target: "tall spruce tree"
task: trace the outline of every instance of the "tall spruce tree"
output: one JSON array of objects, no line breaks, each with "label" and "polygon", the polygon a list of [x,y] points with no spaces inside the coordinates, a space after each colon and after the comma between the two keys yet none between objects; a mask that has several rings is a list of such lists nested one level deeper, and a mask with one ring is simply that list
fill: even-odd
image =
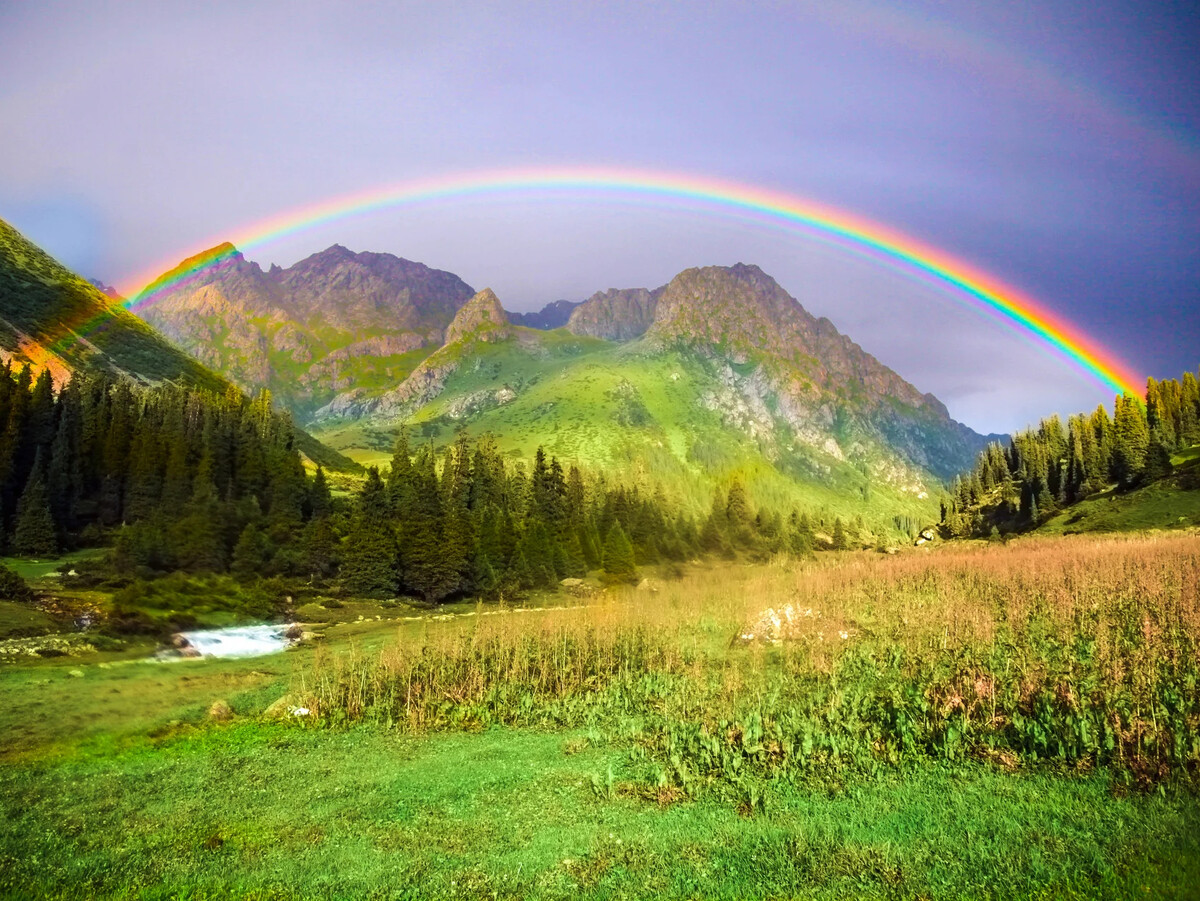
[{"label": "tall spruce tree", "polygon": [[58,550],[57,531],[52,516],[44,478],[42,474],[41,457],[40,452],[35,466],[18,504],[13,543],[14,550],[21,555],[31,556],[54,555]]},{"label": "tall spruce tree", "polygon": [[637,580],[637,574],[632,543],[618,522],[614,522],[605,539],[603,554],[603,567],[605,576],[614,581],[633,582]]}]

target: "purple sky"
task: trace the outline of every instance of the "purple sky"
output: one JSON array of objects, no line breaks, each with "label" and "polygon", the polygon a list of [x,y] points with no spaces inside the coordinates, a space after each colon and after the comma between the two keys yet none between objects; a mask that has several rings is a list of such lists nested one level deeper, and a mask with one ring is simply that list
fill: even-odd
[{"label": "purple sky", "polygon": [[[1085,2],[876,4],[840,1],[820,4],[230,3],[0,3],[0,214],[81,273],[115,283],[198,242],[288,208],[413,177],[502,166],[617,165],[707,174],[790,191],[865,215],[953,253],[1034,295],[1146,373],[1168,378],[1200,363],[1200,17],[1189,5]],[[610,287],[655,286],[692,265],[757,262],[814,313],[824,316],[919,387],[941,396],[956,417],[983,431],[1012,429],[1053,410],[1068,413],[1112,398],[1065,363],[938,291],[811,240],[720,217],[610,204],[491,199],[377,214],[303,233],[251,253],[252,258],[285,265],[337,241],[356,250],[388,251],[456,272],[477,288],[491,285],[508,308],[521,310]]]}]

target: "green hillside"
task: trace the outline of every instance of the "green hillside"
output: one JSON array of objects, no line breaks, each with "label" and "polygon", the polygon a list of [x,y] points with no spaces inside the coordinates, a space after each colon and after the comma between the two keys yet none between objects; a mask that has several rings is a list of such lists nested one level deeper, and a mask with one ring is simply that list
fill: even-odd
[{"label": "green hillside", "polygon": [[[926,482],[914,483],[909,492],[869,477],[872,464],[887,464],[882,451],[866,452],[854,463],[801,444],[778,423],[755,439],[724,422],[720,413],[706,407],[705,396],[720,385],[714,361],[680,350],[660,351],[642,342],[618,344],[556,330],[545,333],[514,326],[512,340],[454,345],[438,351],[428,362],[455,365],[437,396],[413,411],[406,421],[414,437],[442,446],[462,432],[475,436],[492,433],[504,453],[529,460],[538,446],[562,460],[654,487],[664,485],[696,513],[708,508],[714,487],[726,489],[736,479],[747,485],[755,504],[781,509],[796,507],[847,517],[859,515],[882,526],[929,520],[937,514]],[[400,424],[361,420],[317,426],[317,437],[363,462],[386,463]]]},{"label": "green hillside", "polygon": [[1033,531],[1055,534],[1182,528],[1200,524],[1200,379],[1186,371],[1179,380],[1148,380],[1145,397],[1116,396],[1112,418],[1103,404],[1091,413],[1071,416],[1065,426],[1057,415],[1042,420],[1038,426],[1013,435],[1006,447],[994,442],[981,453],[972,470],[957,478],[942,508],[942,533],[949,538]]},{"label": "green hillside", "polygon": [[1086,499],[1051,517],[1039,527],[1038,532],[1049,534],[1069,534],[1087,532],[1143,531],[1157,529],[1184,529],[1200,527],[1200,446],[1195,446],[1173,456],[1174,473],[1170,476],[1124,494],[1112,489]]},{"label": "green hillside", "polygon": [[[89,282],[71,272],[5,222],[0,219],[0,352],[17,367],[29,363],[50,369],[59,383],[70,372],[87,371],[123,376],[145,385],[172,382],[223,394],[231,387],[230,383],[168,342],[147,324],[118,305]],[[357,469],[352,460],[324,446],[307,433],[297,429],[296,446],[313,461],[337,471]]]}]

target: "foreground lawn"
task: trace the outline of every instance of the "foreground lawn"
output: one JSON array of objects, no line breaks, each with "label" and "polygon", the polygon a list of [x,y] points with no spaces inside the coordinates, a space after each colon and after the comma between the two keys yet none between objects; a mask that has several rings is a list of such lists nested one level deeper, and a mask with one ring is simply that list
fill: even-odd
[{"label": "foreground lawn", "polygon": [[155,739],[7,766],[0,775],[0,890],[7,896],[79,898],[134,897],[392,898],[849,897],[1191,897],[1200,882],[1200,807],[1194,797],[1174,793],[1117,797],[1105,776],[1010,775],[981,765],[908,769],[830,790],[782,784],[770,791],[766,810],[747,818],[725,803],[681,801],[667,805],[608,794],[602,783],[622,777],[624,749],[587,743],[585,735],[507,729],[403,739],[370,730],[342,732],[247,723],[199,728]]}]

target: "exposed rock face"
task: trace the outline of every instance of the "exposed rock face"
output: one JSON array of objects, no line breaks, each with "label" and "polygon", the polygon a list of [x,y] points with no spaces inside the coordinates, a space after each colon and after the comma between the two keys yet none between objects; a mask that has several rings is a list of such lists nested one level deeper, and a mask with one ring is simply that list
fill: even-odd
[{"label": "exposed rock face", "polygon": [[[952,420],[938,400],[919,391],[835,329],[828,320],[815,318],[759,267],[740,265],[687,269],[661,289],[602,292],[575,309],[568,328],[580,334],[628,341],[641,335],[623,356],[680,352],[703,366],[704,377],[694,383],[694,403],[716,414],[725,426],[754,443],[767,459],[819,481],[835,467],[851,467],[877,481],[924,499],[930,490],[928,474],[951,475],[972,459],[984,439]],[[455,392],[451,378],[462,366],[489,367],[488,344],[512,339],[534,359],[546,351],[538,335],[509,327],[498,301],[490,291],[482,291],[466,304],[447,330],[447,344],[424,361],[402,384],[373,402],[359,395],[341,398],[321,413],[403,418],[450,390],[442,415],[455,420],[474,419],[517,400],[509,386]],[[622,380],[602,398],[612,406],[618,431],[652,428],[653,420],[634,385]],[[570,362],[559,377],[572,381]],[[588,366],[602,366],[594,356]]]},{"label": "exposed rock face", "polygon": [[[426,403],[440,393],[448,377],[458,369],[466,355],[481,344],[492,344],[511,339],[514,331],[497,297],[491,289],[484,289],[473,296],[457,313],[445,331],[445,342],[440,349],[428,357],[394,388],[377,397],[372,397],[359,390],[340,395],[315,413],[317,419],[378,415],[395,417]],[[458,407],[460,414],[486,406],[503,404],[511,400],[502,392],[484,392],[477,396],[461,399]]]},{"label": "exposed rock face", "polygon": [[575,334],[618,341],[628,341],[643,335],[655,319],[657,305],[664,288],[654,290],[638,289],[610,289],[604,292],[598,292],[578,306],[572,313],[566,327]]},{"label": "exposed rock face", "polygon": [[522,313],[508,312],[509,320],[512,324],[542,330],[551,330],[566,326],[574,310],[580,306],[580,302],[574,302],[566,300],[558,300],[544,306],[540,311]]},{"label": "exposed rock face", "polygon": [[[273,266],[266,272],[228,245],[216,249],[228,255],[228,261],[158,296],[138,312],[185,351],[249,390],[268,388],[302,418],[337,394],[355,387],[376,386],[376,393],[400,382],[421,359],[412,352],[441,345],[446,327],[473,292],[458,276],[387,254],[353,252],[337,244],[286,269]],[[193,267],[194,261],[184,261],[175,271]]]},{"label": "exposed rock face", "polygon": [[[752,436],[771,430],[777,420],[787,424],[799,440],[843,460],[856,454],[855,441],[873,440],[896,449],[912,464],[945,476],[953,473],[982,446],[983,438],[950,418],[946,409],[933,395],[923,394],[840,332],[826,318],[815,318],[757,266],[739,264],[732,267],[708,267],[685,270],[660,291],[654,319],[645,340],[655,347],[686,346],[721,361],[718,370],[722,387],[707,394],[708,405]],[[903,473],[892,472],[886,481],[904,481]],[[914,491],[924,490],[914,481]]]},{"label": "exposed rock face", "polygon": [[470,338],[491,342],[503,340],[511,336],[512,332],[508,319],[498,299],[491,289],[486,288],[473,296],[457,313],[445,331],[445,344],[449,345]]}]

